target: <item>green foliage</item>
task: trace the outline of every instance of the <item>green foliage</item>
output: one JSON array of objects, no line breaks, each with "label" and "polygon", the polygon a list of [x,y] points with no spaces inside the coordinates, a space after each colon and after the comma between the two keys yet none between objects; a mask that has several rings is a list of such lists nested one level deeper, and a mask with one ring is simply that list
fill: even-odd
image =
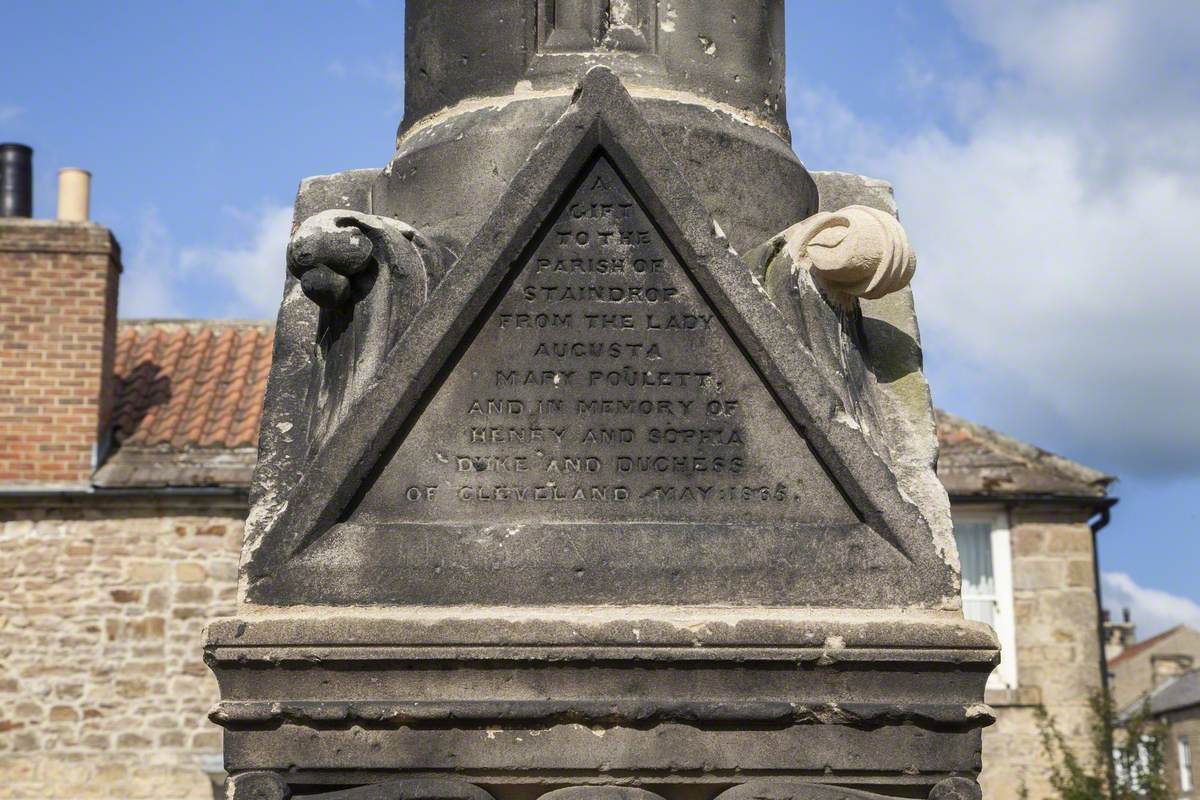
[{"label": "green foliage", "polygon": [[1099,693],[1091,699],[1092,715],[1089,752],[1081,755],[1073,751],[1051,716],[1042,708],[1038,708],[1038,723],[1044,748],[1051,762],[1050,780],[1059,800],[1172,800],[1174,796],[1168,788],[1164,762],[1168,732],[1165,725],[1154,720],[1145,708],[1124,719],[1120,719],[1109,698]]}]

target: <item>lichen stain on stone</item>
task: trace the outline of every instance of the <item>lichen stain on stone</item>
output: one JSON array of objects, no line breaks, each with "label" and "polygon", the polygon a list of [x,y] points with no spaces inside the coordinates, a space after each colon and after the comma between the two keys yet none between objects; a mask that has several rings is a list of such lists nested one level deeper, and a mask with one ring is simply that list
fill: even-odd
[{"label": "lichen stain on stone", "polygon": [[837,423],[855,430],[861,430],[861,426],[855,418],[842,409],[838,409],[834,415],[834,421]]},{"label": "lichen stain on stone", "polygon": [[994,712],[990,705],[984,704],[972,704],[965,707],[964,711],[967,718],[975,718],[982,717],[989,718],[994,716]]},{"label": "lichen stain on stone", "polygon": [[659,27],[665,32],[670,33],[674,32],[676,28],[675,20],[678,18],[678,12],[669,1],[666,5],[666,10]]},{"label": "lichen stain on stone", "polygon": [[638,33],[637,17],[635,8],[631,0],[609,0],[603,42],[606,47],[619,48],[619,42],[613,38],[612,34],[617,31],[632,33]]},{"label": "lichen stain on stone", "polygon": [[825,639],[823,646],[827,649],[832,650],[842,650],[846,648],[845,640],[842,636],[836,635],[831,635]]}]

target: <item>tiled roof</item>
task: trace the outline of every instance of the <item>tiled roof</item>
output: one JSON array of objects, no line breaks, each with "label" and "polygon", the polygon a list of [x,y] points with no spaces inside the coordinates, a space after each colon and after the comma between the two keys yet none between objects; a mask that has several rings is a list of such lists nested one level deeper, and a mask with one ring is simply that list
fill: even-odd
[{"label": "tiled roof", "polygon": [[273,326],[268,323],[201,321],[128,321],[119,325],[114,368],[116,383],[111,432],[113,451],[94,479],[99,486],[246,486],[253,466],[264,393],[272,356]]},{"label": "tiled roof", "polygon": [[1200,705],[1200,669],[1183,674],[1152,691],[1144,702],[1148,704],[1150,713],[1156,716]]},{"label": "tiled roof", "polygon": [[1113,477],[943,411],[937,411],[937,425],[940,448],[938,474],[951,496],[992,497],[999,499],[1017,496],[1103,498]]},{"label": "tiled roof", "polygon": [[256,445],[263,397],[271,361],[273,326],[263,323],[188,322],[128,322],[119,326],[114,370],[117,378],[112,432],[117,443],[143,446],[162,445],[177,449],[192,447],[238,448]]},{"label": "tiled roof", "polygon": [[[225,486],[246,488],[253,467],[263,398],[272,355],[273,325],[264,322],[180,321],[127,321],[120,324],[115,369],[117,379],[112,452],[94,478],[99,487]],[[1000,497],[1019,494],[1102,497],[1111,477],[943,412],[938,412],[938,431],[941,447],[938,473],[953,496]]]}]

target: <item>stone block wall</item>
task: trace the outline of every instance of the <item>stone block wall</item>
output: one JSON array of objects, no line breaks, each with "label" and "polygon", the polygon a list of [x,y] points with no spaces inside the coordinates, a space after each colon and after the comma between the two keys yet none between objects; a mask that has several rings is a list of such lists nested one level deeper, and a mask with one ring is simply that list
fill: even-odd
[{"label": "stone block wall", "polygon": [[236,598],[236,576],[245,510],[245,500],[198,499],[161,502],[91,498],[25,505],[8,498],[0,508],[0,798],[138,798],[211,800],[214,791],[204,768],[219,767],[220,731],[206,716],[217,695],[215,682],[201,658],[202,629],[210,617],[233,614]]},{"label": "stone block wall", "polygon": [[[236,600],[236,574],[246,506],[243,498],[147,500],[101,499],[93,495],[49,503],[6,499],[0,507],[0,800],[104,798],[209,800],[214,794],[208,771],[219,767],[220,731],[205,716],[217,696],[215,682],[201,659],[202,628],[210,617],[233,614]],[[1088,742],[1088,698],[1100,684],[1090,529],[1080,512],[1016,510],[1011,524],[1019,670],[1018,690],[988,693],[1000,721],[984,733],[984,790],[989,800],[1017,800],[1024,784],[1032,800],[1051,797],[1034,708],[1043,701],[1071,743],[1085,753]]]},{"label": "stone block wall", "polygon": [[0,295],[0,484],[87,486],[93,472],[93,449],[107,427],[111,408],[120,250],[110,232],[99,225],[27,219],[0,219],[0,276],[4,288]]},{"label": "stone block wall", "polygon": [[1020,507],[1010,513],[1011,546],[1018,675],[1016,690],[988,693],[987,699],[997,713],[998,723],[984,732],[982,786],[988,800],[1018,800],[1024,785],[1031,800],[1054,797],[1048,782],[1048,766],[1039,731],[1036,710],[1042,703],[1077,754],[1090,760],[1090,697],[1101,688],[1098,609],[1095,595],[1093,537],[1084,510]]}]

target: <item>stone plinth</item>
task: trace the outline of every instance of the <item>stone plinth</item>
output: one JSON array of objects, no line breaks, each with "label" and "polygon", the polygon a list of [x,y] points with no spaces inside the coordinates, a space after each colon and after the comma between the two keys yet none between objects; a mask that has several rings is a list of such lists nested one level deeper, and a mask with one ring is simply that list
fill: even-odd
[{"label": "stone plinth", "polygon": [[219,676],[222,698],[213,715],[225,728],[227,768],[234,772],[257,769],[285,770],[294,783],[343,785],[406,777],[457,777],[503,794],[515,787],[573,784],[697,785],[714,790],[743,782],[748,777],[823,780],[834,767],[839,784],[925,795],[940,779],[979,771],[980,729],[991,715],[978,701],[994,661],[994,644],[987,628],[954,625],[939,615],[912,613],[903,621],[891,614],[644,607],[571,609],[570,617],[542,608],[322,612],[318,615],[276,612],[215,624],[209,630],[209,661]]}]

